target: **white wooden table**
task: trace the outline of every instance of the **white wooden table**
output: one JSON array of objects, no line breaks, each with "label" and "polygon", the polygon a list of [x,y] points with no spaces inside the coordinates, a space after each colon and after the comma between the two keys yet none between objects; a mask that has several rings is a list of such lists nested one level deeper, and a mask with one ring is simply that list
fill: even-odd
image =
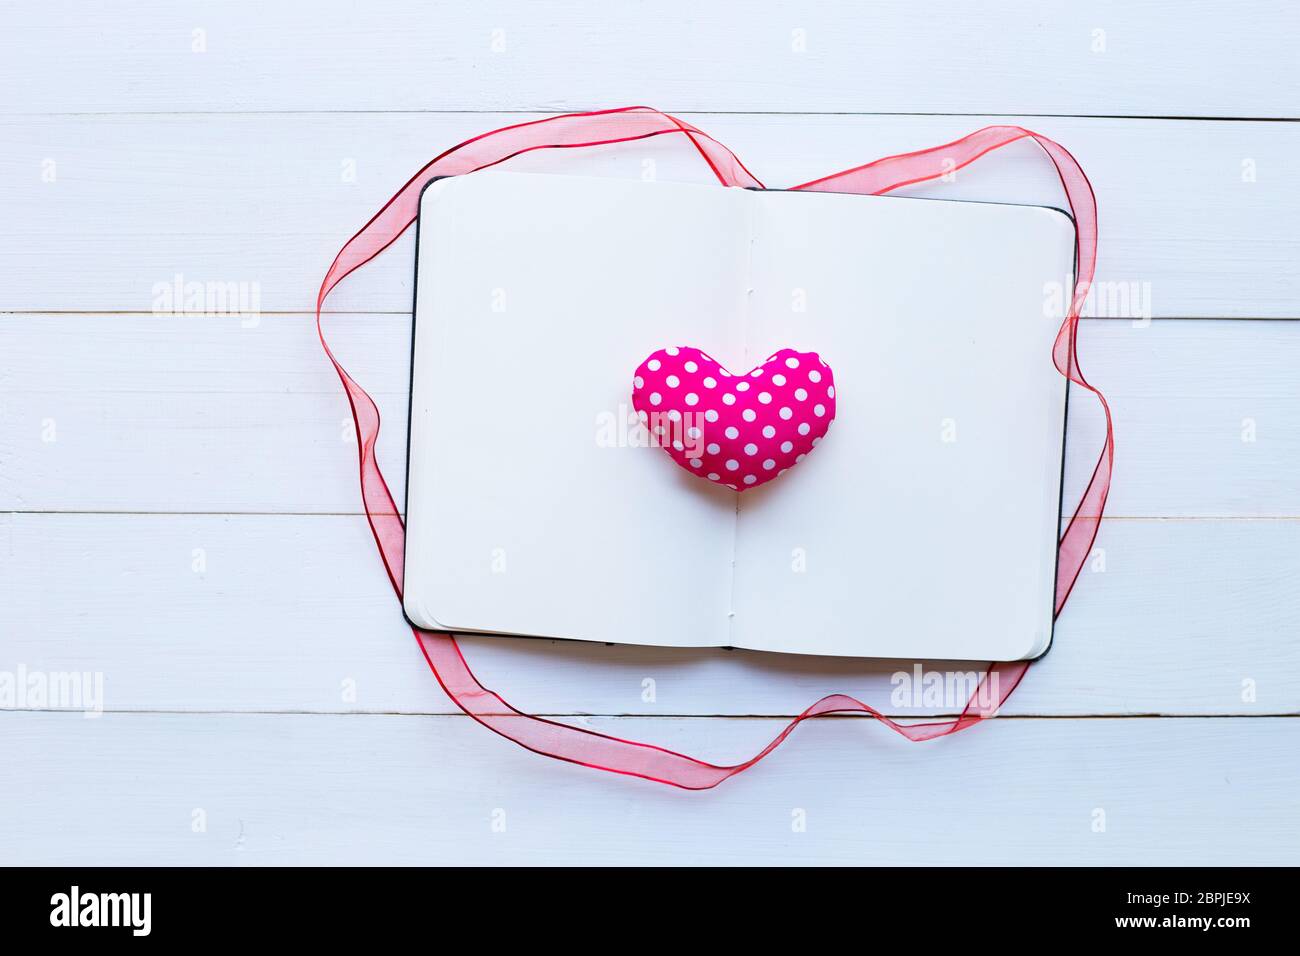
[{"label": "white wooden table", "polygon": [[[102,674],[103,715],[28,699],[0,714],[0,863],[478,862],[1294,863],[1300,850],[1300,323],[1300,79],[1293,48],[1300,12],[1289,4],[1069,3],[816,5],[759,0],[728,12],[685,0],[643,4],[408,3],[207,4],[149,0],[115,8],[57,1],[8,5],[0,17],[0,674]],[[1119,451],[1109,515],[1046,659],[1034,667],[999,719],[943,741],[913,746],[864,719],[830,719],[803,726],[768,762],[712,792],[690,793],[575,768],[519,750],[456,714],[427,671],[386,581],[360,510],[346,402],[315,341],[309,308],[335,250],[417,167],[449,144],[529,114],[641,102],[678,112],[731,145],[768,184],[783,185],[999,122],[1023,122],[1072,148],[1095,182],[1101,210],[1100,282],[1132,283],[1156,321],[1095,317],[1081,328],[1084,368],[1114,401]],[[887,704],[893,663],[471,639],[465,649],[481,679],[523,708],[725,762],[747,756],[814,697],[837,690]],[[401,489],[412,248],[404,241],[339,290],[328,323],[341,355],[387,414],[381,457]],[[1010,151],[929,194],[1056,202],[1060,195],[1030,150]],[[155,286],[184,281],[248,283],[261,318],[157,316]],[[652,157],[662,178],[702,178],[672,147],[653,144],[607,154],[530,159],[530,167],[635,176]],[[1071,404],[1069,474],[1076,495],[1101,438],[1096,412],[1082,399]]]}]

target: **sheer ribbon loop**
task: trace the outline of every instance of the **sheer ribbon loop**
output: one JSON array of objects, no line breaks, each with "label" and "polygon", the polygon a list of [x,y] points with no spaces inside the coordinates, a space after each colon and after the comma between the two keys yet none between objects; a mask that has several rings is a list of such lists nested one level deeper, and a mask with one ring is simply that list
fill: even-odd
[{"label": "sheer ribbon loop", "polygon": [[[405,534],[399,511],[374,454],[381,416],[371,396],[349,375],[329,347],[322,328],[322,308],[334,287],[389,246],[415,222],[421,190],[432,178],[478,172],[534,150],[597,148],[669,135],[693,148],[722,186],[765,188],[730,149],[686,121],[650,108],[638,106],[546,117],[482,133],[443,152],[414,175],[339,251],[322,282],[315,307],[319,339],[345,390],[357,430],[360,480],[364,509],[395,593],[401,599]],[[928,740],[963,730],[995,714],[1025,675],[1029,662],[993,663],[958,717],[904,725],[850,695],[832,694],[814,703],[797,716],[763,749],[742,763],[720,766],[651,744],[623,739],[524,713],[476,680],[453,634],[413,630],[420,647],[440,686],[460,709],[482,725],[526,749],[559,760],[690,789],[708,789],[756,764],[781,744],[801,721],[834,713],[858,713],[870,716],[911,741]],[[1075,288],[1053,349],[1053,363],[1068,379],[1096,396],[1105,415],[1106,437],[1092,475],[1060,541],[1055,606],[1059,615],[1092,548],[1109,491],[1114,445],[1111,413],[1103,395],[1082,376],[1076,351],[1078,319],[1095,273],[1098,216],[1093,191],[1081,167],[1062,145],[1019,126],[991,126],[941,146],[884,158],[792,188],[877,195],[949,174],[1002,147],[1027,138],[1038,145],[1056,169],[1077,227]]]}]

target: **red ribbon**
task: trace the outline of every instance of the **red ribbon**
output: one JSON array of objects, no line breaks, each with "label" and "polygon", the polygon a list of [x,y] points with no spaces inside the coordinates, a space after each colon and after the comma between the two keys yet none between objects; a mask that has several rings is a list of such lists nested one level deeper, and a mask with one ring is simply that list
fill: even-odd
[{"label": "red ribbon", "polygon": [[[315,310],[320,340],[346,391],[357,430],[360,480],[364,507],[382,559],[400,603],[402,592],[405,531],[398,509],[374,455],[381,419],[375,402],[341,365],[327,344],[321,326],[321,309],[330,292],[348,275],[392,244],[416,219],[421,189],[434,177],[465,174],[491,167],[533,150],[601,147],[667,135],[683,140],[696,150],[722,186],[765,187],[728,148],[683,120],[644,106],[553,116],[489,131],[450,148],[418,171],[338,253],[322,283]],[[441,687],[461,710],[487,728],[529,750],[556,759],[690,789],[708,789],[756,764],[780,745],[799,723],[809,718],[844,712],[868,714],[911,741],[928,740],[960,731],[992,715],[987,703],[995,693],[1000,708],[1027,671],[1030,662],[992,663],[959,717],[904,725],[851,696],[835,694],[820,699],[794,718],[766,747],[744,762],[721,766],[651,744],[619,738],[523,713],[476,680],[453,634],[412,629],[422,651]],[[1076,350],[1079,315],[1094,276],[1097,242],[1097,214],[1094,194],[1083,170],[1067,150],[1047,137],[1017,126],[991,126],[941,146],[885,158],[793,187],[799,189],[877,195],[953,173],[988,153],[1025,138],[1034,141],[1054,165],[1077,225],[1074,295],[1053,347],[1053,363],[1067,379],[1097,396],[1106,418],[1106,438],[1089,482],[1059,542],[1055,611],[1060,614],[1095,540],[1110,485],[1114,446],[1111,413],[1103,395],[1082,376]]]}]

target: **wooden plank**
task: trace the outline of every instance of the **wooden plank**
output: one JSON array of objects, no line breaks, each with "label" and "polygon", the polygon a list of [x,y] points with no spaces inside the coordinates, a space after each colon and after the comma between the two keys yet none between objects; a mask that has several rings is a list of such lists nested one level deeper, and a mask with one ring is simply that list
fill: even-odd
[{"label": "wooden plank", "polygon": [[[243,0],[201,9],[150,0],[111,13],[58,0],[6,11],[0,31],[1,253],[8,265],[0,310],[0,511],[0,578],[0,678],[85,671],[103,680],[102,714],[86,719],[71,700],[0,701],[0,734],[26,785],[0,788],[0,858],[7,863],[780,863],[1259,864],[1295,860],[1295,759],[1300,711],[1300,519],[1293,477],[1300,443],[1293,388],[1300,326],[1276,322],[1087,322],[1084,367],[1115,399],[1120,456],[1109,523],[1058,627],[1057,640],[997,721],[933,745],[911,745],[873,724],[838,718],[804,727],[764,766],[710,794],[690,794],[558,764],[514,748],[458,715],[437,687],[405,628],[360,516],[343,399],[303,314],[336,247],[415,169],[444,146],[522,116],[481,110],[561,110],[639,101],[690,112],[775,186],[947,139],[989,122],[1023,122],[1069,145],[1094,177],[1102,214],[1101,289],[1158,318],[1300,318],[1296,123],[1110,119],[1106,116],[1295,118],[1299,85],[1290,47],[1300,10],[1251,0],[1226,12],[1158,2],[926,8],[895,2],[820,10],[761,0],[743,16],[671,0],[665,6],[549,4],[542,15],[505,0],[424,9],[324,0],[305,15]],[[520,707],[569,719],[724,762],[750,756],[812,698],[845,690],[903,716],[952,712],[953,702],[890,702],[894,663],[478,638],[463,641],[476,673]],[[342,354],[386,409],[385,459],[400,491],[411,257],[405,240],[331,300]],[[601,154],[531,157],[518,168],[701,181],[704,173],[665,142]],[[1058,187],[1027,146],[928,195],[1059,203]],[[157,286],[175,278],[241,283],[257,297],[255,318],[158,318]],[[1072,490],[1100,439],[1096,414],[1076,400],[1069,425]]]},{"label": "wooden plank", "polygon": [[[9,864],[603,864],[644,866],[662,863],[769,864],[1211,865],[1287,864],[1300,852],[1294,818],[1300,721],[1294,720],[999,720],[940,742],[915,745],[859,720],[826,720],[804,727],[763,765],[709,793],[691,793],[557,763],[514,747],[463,718],[393,717],[118,715],[89,721],[73,715],[0,713],[8,760],[22,768],[25,785],[0,788],[0,835]],[[647,719],[592,719],[590,727],[622,736],[645,737],[719,761],[746,757],[776,733],[777,721]]]},{"label": "wooden plank", "polygon": [[[455,710],[428,673],[385,576],[364,519],[353,516],[0,515],[0,671],[102,673],[108,710],[383,712],[450,713]],[[1014,715],[1149,714],[1256,715],[1300,713],[1300,520],[1226,521],[1114,521],[1103,526],[1096,553],[1058,624],[1054,647],[1031,671],[1005,711]],[[846,692],[900,716],[958,711],[968,696],[955,689],[942,700],[891,696],[912,663],[773,655],[754,652],[620,647],[557,641],[481,637],[463,640],[467,656],[482,681],[531,713],[793,715],[826,693]],[[925,664],[925,671],[969,673],[976,665]]]},{"label": "wooden plank", "polygon": [[[251,328],[234,319],[83,315],[7,316],[0,331],[0,509],[21,511],[234,512],[357,513],[360,509],[350,415],[338,382],[322,354],[309,316],[264,316]],[[1300,516],[1300,491],[1293,477],[1300,454],[1300,420],[1295,413],[1294,369],[1300,360],[1300,323],[1161,321],[1145,327],[1092,319],[1082,326],[1080,350],[1085,370],[1112,400],[1118,435],[1117,468],[1108,514],[1119,517]],[[327,319],[333,342],[357,379],[374,393],[386,419],[378,450],[399,501],[404,487],[409,321],[405,316],[339,315]],[[1067,432],[1067,501],[1076,502],[1101,446],[1102,424],[1095,401],[1076,389]]]},{"label": "wooden plank", "polygon": [[325,0],[304,11],[243,0],[198,8],[151,0],[119,10],[65,0],[9,9],[0,39],[0,109],[9,112],[79,112],[568,109],[647,100],[681,110],[817,112],[965,112],[1185,116],[1295,116],[1297,89],[1290,41],[1300,30],[1300,17],[1293,6],[1254,0],[1231,6],[1109,0],[1084,6],[1059,0],[978,6],[947,0],[923,8],[897,0],[860,5],[816,5],[757,0],[743,10],[672,0],[655,4],[554,2],[535,7],[504,0],[413,7],[398,0],[380,0],[358,7],[347,0]]},{"label": "wooden plank", "polygon": [[[262,311],[310,311],[324,271],[341,245],[408,177],[441,150],[472,135],[524,118],[516,114],[382,115],[378,114],[13,117],[0,122],[7,148],[0,158],[6,215],[0,223],[0,254],[12,265],[0,294],[0,310],[153,312],[160,302],[154,288],[175,281],[244,283]],[[1298,317],[1300,241],[1292,224],[1300,217],[1300,194],[1292,186],[1300,153],[1300,125],[1287,123],[1021,118],[1074,150],[1097,188],[1102,221],[1097,301],[1103,314],[1167,317]],[[986,116],[779,116],[702,115],[693,120],[732,146],[769,185],[790,185],[882,156],[948,141],[988,123],[1016,121]],[[1017,144],[948,182],[912,190],[934,196],[1061,204],[1059,184],[1032,144]],[[590,153],[530,154],[516,169],[704,181],[709,173],[680,145],[660,140]],[[412,244],[405,240],[346,283],[329,304],[337,310],[408,312],[411,304]],[[1252,97],[1276,86],[1251,82]]]}]

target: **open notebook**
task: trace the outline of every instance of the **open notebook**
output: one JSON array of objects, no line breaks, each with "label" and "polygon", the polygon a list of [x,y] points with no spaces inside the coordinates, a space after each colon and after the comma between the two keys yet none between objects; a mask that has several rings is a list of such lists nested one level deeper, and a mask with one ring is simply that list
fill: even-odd
[{"label": "open notebook", "polygon": [[[1033,658],[1051,642],[1067,387],[1050,358],[1061,316],[1048,309],[1048,288],[1070,288],[1075,238],[1071,218],[1052,208],[491,172],[434,181],[424,192],[419,215],[403,605],[414,625],[435,629],[672,646],[729,646],[809,654],[988,661]],[[812,454],[782,477],[742,494],[697,478],[633,436],[630,382],[637,364],[658,348],[697,346],[740,375],[782,347],[819,352],[834,368],[838,407],[835,425]]]}]

